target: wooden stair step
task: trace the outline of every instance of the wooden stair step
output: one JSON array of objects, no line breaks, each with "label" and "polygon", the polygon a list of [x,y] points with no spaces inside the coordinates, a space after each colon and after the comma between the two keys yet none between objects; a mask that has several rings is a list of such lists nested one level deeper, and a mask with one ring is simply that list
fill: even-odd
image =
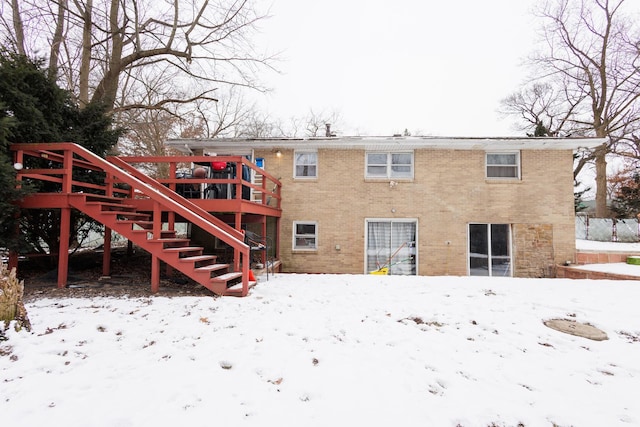
[{"label": "wooden stair step", "polygon": [[[160,233],[161,238],[157,239],[152,239],[154,238],[149,239],[149,242],[156,242],[165,241],[170,243],[174,242],[175,243],[181,242],[183,241],[190,242],[190,240],[186,238],[179,238],[175,237],[176,232],[172,230],[162,230]],[[136,229],[130,230],[135,234],[153,234],[153,229],[146,229]],[[122,223],[126,223],[128,221],[119,221]]]},{"label": "wooden stair step", "polygon": [[102,211],[102,214],[107,215],[113,215],[113,216],[125,218],[130,219],[148,219],[152,216],[151,215],[146,213],[141,213],[134,211],[130,212],[126,211]]},{"label": "wooden stair step", "polygon": [[[161,237],[160,239],[150,239],[149,242],[152,243],[159,243],[165,245],[171,245],[164,248],[165,249],[183,247],[190,243],[190,239],[186,238],[174,238],[176,237],[165,238]],[[177,246],[181,244],[184,246]]]},{"label": "wooden stair step", "polygon": [[[230,287],[225,290],[223,295],[226,296],[233,296],[242,297],[242,283],[238,283]],[[256,281],[249,281],[248,284],[248,289],[250,289],[254,287],[257,283]]]},{"label": "wooden stair step", "polygon": [[[97,194],[85,193],[81,193],[81,195],[84,197],[86,202],[100,202],[98,201],[108,202],[119,203],[117,202],[124,200],[121,198]],[[75,193],[76,194],[80,194],[80,193]]]},{"label": "wooden stair step", "polygon": [[129,220],[119,220],[118,223],[125,224],[130,224],[139,226],[143,230],[139,230],[135,229],[131,231],[138,232],[143,232],[141,231],[151,232],[153,228],[153,222],[151,221]]},{"label": "wooden stair step", "polygon": [[199,255],[201,255],[204,249],[203,247],[189,246],[185,246],[181,247],[176,247],[164,248],[163,251],[167,253],[189,253],[198,252]]},{"label": "wooden stair step", "polygon": [[242,272],[230,272],[211,278],[211,283],[216,284],[222,283],[226,283],[232,280],[243,277],[242,276]]},{"label": "wooden stair step", "polygon": [[212,264],[204,266],[196,268],[195,267],[195,271],[200,272],[210,272],[227,269],[230,267],[230,264]]},{"label": "wooden stair step", "polygon": [[195,263],[197,262],[212,261],[216,262],[215,261],[218,257],[214,255],[200,255],[196,256],[191,256],[187,257],[179,258],[179,261],[184,262],[191,262]]},{"label": "wooden stair step", "polygon": [[132,205],[128,205],[120,203],[112,202],[93,201],[89,201],[85,203],[90,206],[96,206],[96,205],[109,208],[118,208],[123,210],[127,210],[131,211],[136,209],[136,207]]}]

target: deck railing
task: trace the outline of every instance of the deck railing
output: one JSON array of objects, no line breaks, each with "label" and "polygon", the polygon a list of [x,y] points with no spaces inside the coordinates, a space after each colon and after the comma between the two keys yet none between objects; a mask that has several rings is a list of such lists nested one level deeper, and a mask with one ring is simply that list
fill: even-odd
[{"label": "deck railing", "polygon": [[[234,199],[249,201],[278,209],[281,209],[281,183],[278,179],[243,156],[118,156],[119,159],[134,166],[138,164],[163,169],[160,165],[168,165],[168,177],[156,180],[174,191],[180,192],[180,186],[189,185],[202,187],[204,191],[197,190],[198,195],[193,198],[215,198],[212,193],[207,191],[215,186],[229,185],[232,189],[227,196]],[[226,177],[196,177],[192,175],[188,177],[181,176],[179,166],[183,164],[190,173],[198,167],[204,167],[207,171],[213,170],[213,163],[227,165],[227,169],[234,172],[228,173]],[[248,180],[243,178],[243,167],[250,172],[252,178]],[[250,190],[251,197],[243,197],[243,189]]]}]

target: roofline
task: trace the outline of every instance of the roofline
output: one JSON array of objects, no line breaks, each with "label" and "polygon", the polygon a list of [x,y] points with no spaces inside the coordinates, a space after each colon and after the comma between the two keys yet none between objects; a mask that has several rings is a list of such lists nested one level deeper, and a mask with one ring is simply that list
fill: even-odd
[{"label": "roofline", "polygon": [[285,149],[338,149],[342,150],[357,149],[373,150],[408,149],[489,150],[519,150],[523,149],[540,150],[569,150],[592,149],[609,142],[608,138],[580,137],[556,138],[522,137],[454,137],[411,136],[403,137],[363,136],[344,137],[294,138],[250,138],[170,139],[166,141],[166,145],[186,153],[196,150],[207,149],[218,150]]}]

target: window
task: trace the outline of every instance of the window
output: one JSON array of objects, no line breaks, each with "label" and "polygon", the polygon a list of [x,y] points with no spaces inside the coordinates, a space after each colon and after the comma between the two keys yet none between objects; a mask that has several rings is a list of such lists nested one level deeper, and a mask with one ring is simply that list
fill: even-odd
[{"label": "window", "polygon": [[368,219],[366,223],[366,247],[365,274],[387,267],[389,275],[413,275],[417,274],[416,263],[416,257],[417,221],[412,219],[403,220],[399,219]]},{"label": "window", "polygon": [[514,152],[510,153],[486,153],[486,178],[520,178],[520,167],[519,169],[520,157],[519,152]]},{"label": "window", "polygon": [[294,221],[293,226],[293,250],[317,250],[317,223],[315,222]]},{"label": "window", "polygon": [[371,152],[366,154],[366,178],[386,178],[390,179],[397,178],[413,178],[413,152],[393,153],[375,153]]},{"label": "window", "polygon": [[509,224],[469,224],[469,274],[472,276],[511,276],[511,233]]},{"label": "window", "polygon": [[317,178],[317,152],[300,152],[296,151],[294,157],[294,178]]}]

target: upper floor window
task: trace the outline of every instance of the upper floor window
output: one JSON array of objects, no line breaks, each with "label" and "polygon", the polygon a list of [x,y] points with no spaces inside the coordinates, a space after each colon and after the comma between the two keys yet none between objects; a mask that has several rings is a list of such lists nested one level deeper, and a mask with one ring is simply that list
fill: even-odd
[{"label": "upper floor window", "polygon": [[486,178],[520,178],[520,156],[519,152],[504,152],[502,153],[486,153]]},{"label": "upper floor window", "polygon": [[413,178],[413,152],[392,152],[386,153],[374,152],[366,153],[366,178]]},{"label": "upper floor window", "polygon": [[293,250],[317,250],[317,239],[318,235],[317,230],[317,222],[311,221],[293,221]]},{"label": "upper floor window", "polygon": [[296,151],[294,155],[294,178],[317,178],[317,152],[308,151],[304,152],[300,151]]}]

